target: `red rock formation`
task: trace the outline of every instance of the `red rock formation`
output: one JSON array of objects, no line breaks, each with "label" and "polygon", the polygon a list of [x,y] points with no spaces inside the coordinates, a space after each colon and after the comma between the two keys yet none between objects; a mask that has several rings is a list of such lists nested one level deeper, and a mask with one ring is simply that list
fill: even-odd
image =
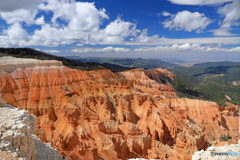
[{"label": "red rock formation", "polygon": [[224,103],[228,106],[233,106],[237,108],[240,108],[240,106],[238,105],[236,105],[227,101]]},{"label": "red rock formation", "polygon": [[176,76],[174,74],[169,71],[165,69],[153,69],[149,70],[145,70],[144,72],[146,75],[147,76],[153,80],[154,80],[159,83],[162,84],[168,83],[169,78],[170,79],[174,80],[172,79]]},{"label": "red rock formation", "polygon": [[37,117],[36,133],[44,142],[51,142],[52,146],[59,150],[62,155],[66,155],[70,160],[85,159],[115,159],[142,158],[177,159],[188,158],[195,151],[207,147],[205,139],[211,140],[213,137],[218,138],[221,134],[230,132],[231,134],[235,134],[239,116],[233,108],[222,108],[213,102],[185,99],[178,99],[175,93],[171,87],[161,84],[164,79],[168,80],[175,77],[170,71],[158,69],[146,71],[139,69],[115,74],[108,70],[88,71],[82,71],[61,66],[53,67],[36,67],[16,70],[10,73],[2,71],[0,78],[0,84],[2,97],[3,101],[21,109],[25,109]]}]

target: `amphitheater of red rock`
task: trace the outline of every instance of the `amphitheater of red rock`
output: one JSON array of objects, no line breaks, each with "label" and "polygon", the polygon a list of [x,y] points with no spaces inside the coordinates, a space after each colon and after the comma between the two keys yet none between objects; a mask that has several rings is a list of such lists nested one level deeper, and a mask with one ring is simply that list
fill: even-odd
[{"label": "amphitheater of red rock", "polygon": [[54,63],[46,65],[48,66],[40,65],[25,67],[18,66],[13,70],[2,70],[0,74],[0,83],[2,98],[3,102],[10,104],[20,109],[28,110],[32,115],[36,116],[36,135],[45,142],[50,142],[53,147],[59,150],[60,154],[67,157],[72,160],[85,159],[91,160],[96,159],[110,159],[108,160],[120,159],[125,160],[129,158],[178,159],[190,159],[194,152],[208,147],[206,140],[210,142],[218,138],[223,134],[229,133],[233,136],[238,133],[239,116],[237,110],[233,107],[226,108],[219,106],[214,102],[181,98],[179,98],[170,86],[161,84],[162,81],[166,82],[175,77],[170,71],[162,69],[145,70],[141,68],[124,72],[114,73],[109,70],[105,70],[85,71],[73,69]]}]

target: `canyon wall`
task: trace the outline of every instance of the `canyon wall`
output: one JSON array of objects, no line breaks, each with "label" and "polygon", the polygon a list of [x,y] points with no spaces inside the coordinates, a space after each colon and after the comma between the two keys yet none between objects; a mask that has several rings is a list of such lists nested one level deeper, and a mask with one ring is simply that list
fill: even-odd
[{"label": "canyon wall", "polygon": [[12,71],[2,70],[0,74],[0,84],[2,97],[3,101],[20,109],[28,110],[32,115],[36,116],[36,134],[42,141],[50,143],[55,148],[59,151],[62,156],[67,156],[70,160],[87,159],[121,159],[125,160],[131,158],[175,159],[190,159],[195,152],[208,147],[206,140],[213,141],[223,134],[230,133],[232,136],[238,133],[237,129],[239,121],[238,111],[230,107],[226,108],[219,106],[214,102],[181,98],[178,98],[172,87],[162,84],[175,77],[173,74],[167,70],[157,69],[149,70],[137,69],[116,74],[108,70],[84,71],[73,69],[60,65],[54,65],[52,66],[37,66],[17,69]]}]

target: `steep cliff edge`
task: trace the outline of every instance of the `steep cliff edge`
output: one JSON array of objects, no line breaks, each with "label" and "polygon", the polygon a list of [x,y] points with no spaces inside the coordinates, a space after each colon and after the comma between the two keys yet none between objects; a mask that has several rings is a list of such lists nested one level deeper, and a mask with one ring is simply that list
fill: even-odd
[{"label": "steep cliff edge", "polygon": [[28,111],[18,109],[10,105],[2,103],[0,96],[0,159],[13,160],[59,160],[63,159],[59,154],[57,150],[55,150],[50,146],[46,144],[41,142],[41,141],[35,134],[35,117],[31,115]]},{"label": "steep cliff edge", "polygon": [[231,109],[222,108],[215,103],[206,101],[186,99],[179,99],[171,87],[165,85],[157,80],[162,80],[167,77],[170,79],[175,76],[168,71],[159,69],[148,71],[142,69],[138,69],[124,72],[114,73],[109,70],[85,71],[73,69],[63,66],[58,66],[38,66],[23,68],[11,71],[1,71],[0,84],[3,102],[10,104],[20,109],[28,110],[32,115],[36,116],[36,135],[45,142],[49,142],[55,148],[59,150],[62,156],[67,156],[70,160],[85,159],[120,159],[137,158],[174,159],[190,158],[195,151],[207,148],[206,138],[209,142],[229,132],[232,136],[237,132],[234,123],[238,126],[238,112]]}]

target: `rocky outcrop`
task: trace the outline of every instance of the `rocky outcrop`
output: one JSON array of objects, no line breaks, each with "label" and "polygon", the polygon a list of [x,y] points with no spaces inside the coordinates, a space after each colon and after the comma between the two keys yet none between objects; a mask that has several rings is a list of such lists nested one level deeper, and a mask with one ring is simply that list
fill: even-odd
[{"label": "rocky outcrop", "polygon": [[227,101],[225,101],[225,104],[228,106],[232,106],[236,108],[240,108],[240,106],[238,105],[236,105]]},{"label": "rocky outcrop", "polygon": [[[141,82],[142,86],[143,85],[147,87],[141,87],[140,91],[154,95],[154,94],[158,93],[158,94],[158,95],[162,95],[165,97],[177,98],[176,94],[171,87],[168,86],[163,84],[164,81],[164,83],[168,81],[168,79],[172,79],[174,76],[172,73],[164,69],[158,69],[146,70],[146,71],[142,68],[137,68],[139,69],[134,69],[129,71],[121,72],[120,72],[117,74],[127,79],[133,80]],[[159,91],[162,93],[159,93],[157,92]],[[151,89],[151,90],[148,89],[152,88]]]},{"label": "rocky outcrop", "polygon": [[237,113],[234,109],[222,108],[215,103],[206,101],[186,99],[179,99],[171,87],[164,84],[163,79],[171,79],[175,77],[171,72],[159,69],[147,71],[140,69],[122,72],[116,74],[108,70],[88,71],[84,71],[73,69],[63,66],[51,66],[49,67],[39,66],[27,68],[22,68],[9,72],[1,71],[0,82],[1,92],[3,96],[3,101],[20,109],[28,110],[32,115],[36,116],[36,134],[42,141],[50,143],[55,148],[59,151],[62,156],[67,156],[70,160],[85,159],[121,159],[125,160],[129,158],[152,158],[157,157],[161,158],[176,159],[188,158],[196,151],[207,147],[206,139],[210,142],[224,134],[235,134],[236,130],[235,125],[239,121],[234,121],[239,117]]},{"label": "rocky outcrop", "polygon": [[147,76],[151,79],[161,84],[169,84],[169,80],[173,80],[175,76],[174,74],[169,71],[165,69],[152,69],[148,70],[144,70],[144,72],[146,75]]},{"label": "rocky outcrop", "polygon": [[41,66],[49,67],[50,66],[62,66],[62,62],[54,60],[44,60],[30,59],[24,58],[26,59],[21,58],[17,58],[9,56],[5,56],[7,57],[0,57],[0,70],[6,71],[7,72],[11,72],[18,69],[25,69],[30,67]]},{"label": "rocky outcrop", "polygon": [[196,151],[207,148],[207,143],[205,141],[205,135],[198,135],[194,137],[192,137],[184,132],[184,131],[177,134],[176,145],[176,149],[178,152],[179,153],[183,155],[189,156],[193,155]]},{"label": "rocky outcrop", "polygon": [[181,157],[177,151],[171,148],[171,146],[167,145],[165,145],[159,142],[159,141],[155,141],[154,140],[153,145],[151,150],[148,150],[148,159],[167,159],[172,160],[177,159],[175,160],[180,160]]},{"label": "rocky outcrop", "polygon": [[[208,148],[207,149],[206,151],[202,150],[194,153],[193,157],[192,155],[192,160],[213,160],[217,159],[220,160],[237,159],[235,160],[240,159],[240,153],[239,155],[240,149],[240,144],[235,144],[227,145],[227,144],[224,146],[216,147],[212,147],[212,146]],[[224,152],[225,153],[229,153],[226,155],[219,156],[217,155],[212,155],[214,151],[214,153],[220,153]]]},{"label": "rocky outcrop", "polygon": [[0,108],[1,118],[0,122],[1,126],[0,152],[1,151],[15,151],[16,155],[25,159],[28,160],[34,159],[34,158],[36,154],[36,149],[34,145],[34,139],[33,139],[31,126],[35,127],[34,120],[33,116],[30,116],[30,114],[23,110],[19,111],[18,109]]},{"label": "rocky outcrop", "polygon": [[41,140],[34,134],[35,130],[35,117],[28,112],[24,110],[20,110],[9,105],[2,103],[0,99],[0,159],[13,160],[19,159],[24,160],[43,160],[41,159],[48,160],[58,160],[62,159],[58,152],[51,147],[51,145],[47,145],[41,142]]}]

